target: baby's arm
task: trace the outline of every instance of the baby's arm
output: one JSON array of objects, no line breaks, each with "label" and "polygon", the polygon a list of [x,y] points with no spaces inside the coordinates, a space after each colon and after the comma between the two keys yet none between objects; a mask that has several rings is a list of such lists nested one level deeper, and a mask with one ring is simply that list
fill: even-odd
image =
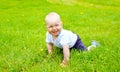
[{"label": "baby's arm", "polygon": [[47,43],[48,54],[51,54],[53,49],[53,44],[51,43]]},{"label": "baby's arm", "polygon": [[62,66],[67,65],[69,60],[70,54],[69,45],[65,45],[64,47],[63,45],[63,52],[64,58],[61,64]]}]

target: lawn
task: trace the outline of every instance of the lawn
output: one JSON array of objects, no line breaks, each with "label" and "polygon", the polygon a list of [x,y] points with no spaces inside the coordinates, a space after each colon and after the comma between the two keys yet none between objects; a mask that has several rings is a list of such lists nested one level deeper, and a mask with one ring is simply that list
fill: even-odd
[{"label": "lawn", "polygon": [[[120,52],[119,54],[120,48],[120,1],[118,0],[108,0],[110,1],[104,0],[97,1],[95,0],[43,0],[0,0],[0,72],[120,72]],[[98,41],[101,45],[101,46],[95,49],[90,52],[79,52],[75,50],[72,50],[71,53],[70,61],[68,66],[64,68],[60,66],[60,64],[63,58],[63,54],[62,54],[61,50],[56,47],[54,47],[54,51],[52,55],[48,58],[46,58],[47,52],[47,50],[45,40],[46,31],[44,19],[45,17],[49,12],[56,12],[60,15],[63,22],[63,24],[64,28],[72,31],[78,34],[81,38],[85,45],[88,46],[90,45],[92,40],[94,40]]]}]

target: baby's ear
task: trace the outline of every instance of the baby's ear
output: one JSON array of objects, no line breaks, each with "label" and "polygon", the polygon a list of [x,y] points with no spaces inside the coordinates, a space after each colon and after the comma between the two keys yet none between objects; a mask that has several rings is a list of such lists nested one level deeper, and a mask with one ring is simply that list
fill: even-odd
[{"label": "baby's ear", "polygon": [[63,23],[61,20],[60,22],[61,26]]}]

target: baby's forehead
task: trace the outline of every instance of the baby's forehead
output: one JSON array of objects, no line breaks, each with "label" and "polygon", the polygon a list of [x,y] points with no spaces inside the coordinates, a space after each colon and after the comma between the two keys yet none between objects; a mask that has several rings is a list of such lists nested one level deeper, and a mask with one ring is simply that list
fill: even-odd
[{"label": "baby's forehead", "polygon": [[56,25],[61,23],[59,22],[47,22],[46,24],[47,26],[51,26]]},{"label": "baby's forehead", "polygon": [[46,21],[47,24],[52,23],[59,23],[60,21],[60,19],[52,16],[53,17],[48,18]]}]

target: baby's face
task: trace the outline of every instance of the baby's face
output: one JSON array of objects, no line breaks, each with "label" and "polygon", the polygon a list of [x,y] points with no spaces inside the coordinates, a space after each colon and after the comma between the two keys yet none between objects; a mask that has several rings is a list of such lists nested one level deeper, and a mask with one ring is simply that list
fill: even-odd
[{"label": "baby's face", "polygon": [[62,26],[61,22],[56,23],[55,21],[55,23],[47,24],[47,26],[46,26],[49,33],[53,35],[55,37],[57,37],[60,32],[61,32]]}]

